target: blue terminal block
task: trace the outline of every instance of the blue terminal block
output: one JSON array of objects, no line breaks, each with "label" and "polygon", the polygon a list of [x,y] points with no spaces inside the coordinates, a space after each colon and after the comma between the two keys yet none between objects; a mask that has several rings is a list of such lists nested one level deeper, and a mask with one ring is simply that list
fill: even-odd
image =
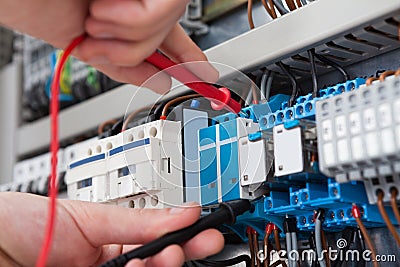
[{"label": "blue terminal block", "polygon": [[316,102],[323,99],[349,91],[357,89],[362,85],[365,84],[366,80],[361,78],[356,78],[356,79],[342,83],[336,85],[319,91],[319,97],[313,98],[311,93],[305,96],[301,96],[297,98],[294,107],[287,107],[288,103],[286,102],[283,103],[281,109],[266,115],[262,116],[259,121],[261,130],[265,131],[273,128],[274,126],[279,125],[292,120],[299,119],[304,119],[315,120],[315,112]]},{"label": "blue terminal block", "polygon": [[298,194],[299,188],[294,187],[290,187],[288,192],[276,192],[274,191],[270,192],[270,196],[264,199],[264,210],[267,215],[278,215],[282,216],[289,215],[293,216],[302,215],[308,213],[312,208],[305,206],[300,205],[293,201],[293,197],[291,200],[291,196]]}]

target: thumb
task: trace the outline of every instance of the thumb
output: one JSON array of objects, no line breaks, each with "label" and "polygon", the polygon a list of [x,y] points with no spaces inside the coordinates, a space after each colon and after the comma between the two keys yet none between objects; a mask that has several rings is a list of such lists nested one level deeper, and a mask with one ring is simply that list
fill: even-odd
[{"label": "thumb", "polygon": [[122,207],[93,203],[67,200],[60,202],[77,223],[82,233],[93,246],[101,246],[107,244],[143,244],[153,240],[169,232],[175,231],[188,226],[197,221],[200,215],[201,209],[199,205],[195,203],[189,203],[179,207],[163,209],[130,209]]}]

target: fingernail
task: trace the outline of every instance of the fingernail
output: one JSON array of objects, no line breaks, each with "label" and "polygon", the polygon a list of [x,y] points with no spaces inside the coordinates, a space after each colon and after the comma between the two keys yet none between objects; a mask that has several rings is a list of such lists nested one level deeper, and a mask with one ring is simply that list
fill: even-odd
[{"label": "fingernail", "polygon": [[88,60],[88,63],[91,64],[108,64],[111,62],[104,56],[96,56]]},{"label": "fingernail", "polygon": [[199,204],[195,202],[190,202],[188,203],[184,203],[182,206],[173,208],[170,209],[170,214],[174,215],[181,214],[188,208],[192,207],[199,206]]}]

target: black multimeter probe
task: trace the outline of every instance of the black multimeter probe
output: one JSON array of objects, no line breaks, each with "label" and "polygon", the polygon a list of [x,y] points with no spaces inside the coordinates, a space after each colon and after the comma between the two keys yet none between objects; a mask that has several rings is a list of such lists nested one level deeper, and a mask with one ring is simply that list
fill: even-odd
[{"label": "black multimeter probe", "polygon": [[131,259],[144,259],[154,255],[160,252],[165,248],[171,245],[177,244],[181,244],[191,239],[202,231],[219,226],[223,224],[234,224],[236,220],[236,217],[251,209],[251,202],[248,200],[236,200],[234,201],[220,203],[218,210],[204,217],[200,218],[197,222],[192,225],[177,231],[169,233],[149,243],[138,248],[123,254],[101,265],[100,267],[124,267]]}]

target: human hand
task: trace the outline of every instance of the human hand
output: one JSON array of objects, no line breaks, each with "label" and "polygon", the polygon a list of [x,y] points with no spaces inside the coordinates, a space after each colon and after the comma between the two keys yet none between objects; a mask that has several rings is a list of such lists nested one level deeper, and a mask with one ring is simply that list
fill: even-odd
[{"label": "human hand", "polygon": [[[143,61],[159,48],[173,60],[179,63],[195,61],[207,61],[206,57],[187,35],[177,22],[184,11],[189,0],[170,0],[166,1],[154,0],[53,0],[0,0],[0,22],[10,27],[42,39],[60,48],[64,48],[76,37],[86,32],[88,36],[82,44],[74,51],[74,55],[80,59],[92,65],[112,78],[119,81],[139,85],[158,72],[157,68]],[[198,76],[212,83],[218,79],[218,72],[209,64],[202,64],[194,70]],[[160,75],[157,83],[159,92],[164,92],[170,88],[171,80],[167,75]]]},{"label": "human hand", "polygon": [[[137,246],[151,241],[167,233],[183,228],[192,224],[199,218],[200,208],[194,206],[183,208],[155,210],[139,209],[130,209],[102,204],[64,200],[59,200],[58,205],[54,237],[48,263],[49,266],[97,266]],[[48,199],[34,195],[19,193],[0,193],[0,247],[0,266],[16,266],[11,264],[13,262],[23,266],[33,266],[38,257],[45,230],[48,205]],[[216,253],[222,249],[224,241],[222,236],[217,230],[211,229],[202,232],[182,246],[174,245],[168,247],[156,255],[145,260],[131,260],[127,266],[181,266],[185,260],[203,258]]]}]

